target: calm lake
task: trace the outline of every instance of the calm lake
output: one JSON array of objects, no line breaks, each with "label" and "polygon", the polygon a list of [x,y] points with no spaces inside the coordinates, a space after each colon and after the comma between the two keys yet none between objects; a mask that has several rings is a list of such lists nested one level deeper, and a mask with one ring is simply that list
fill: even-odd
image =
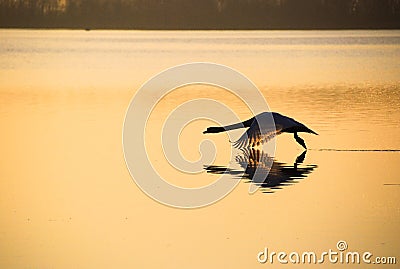
[{"label": "calm lake", "polygon": [[[342,240],[349,246],[346,251],[371,252],[371,262],[377,257],[396,257],[400,263],[400,60],[400,31],[95,31],[51,30],[0,30],[0,215],[0,268],[285,268],[365,268],[363,264],[332,263],[326,258],[323,265],[307,264],[281,264],[276,260],[262,264],[257,259],[258,253],[266,248],[271,252],[312,252],[338,251],[337,243]],[[122,142],[122,132],[125,113],[132,98],[143,83],[166,68],[190,62],[211,62],[229,66],[247,76],[261,91],[271,110],[297,119],[320,135],[300,134],[310,148],[305,154],[292,135],[284,134],[277,137],[270,182],[253,194],[248,194],[249,178],[242,179],[235,189],[219,202],[197,209],[178,209],[160,204],[144,194],[132,179],[125,164]],[[146,145],[150,159],[157,172],[173,184],[186,187],[201,186],[217,180],[222,172],[235,179],[234,173],[226,173],[231,146],[225,134],[205,136],[202,131],[215,124],[209,121],[196,121],[184,128],[179,139],[180,150],[188,160],[195,161],[200,157],[198,144],[207,137],[215,142],[217,156],[211,167],[198,174],[190,175],[174,169],[164,157],[161,142],[161,129],[166,118],[178,106],[193,99],[207,98],[219,101],[230,107],[242,121],[253,116],[248,108],[237,96],[217,87],[202,85],[193,85],[176,89],[163,98],[153,110],[146,128]],[[247,156],[237,156],[237,165]],[[395,268],[399,266],[386,264],[382,268]],[[238,138],[243,131],[234,133]]]}]

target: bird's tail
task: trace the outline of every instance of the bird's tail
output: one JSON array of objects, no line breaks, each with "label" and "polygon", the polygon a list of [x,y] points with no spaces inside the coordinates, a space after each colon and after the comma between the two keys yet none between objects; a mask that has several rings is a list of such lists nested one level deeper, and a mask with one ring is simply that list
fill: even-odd
[{"label": "bird's tail", "polygon": [[311,133],[317,135],[319,134],[315,132],[307,127],[305,128],[307,129],[306,132]]}]

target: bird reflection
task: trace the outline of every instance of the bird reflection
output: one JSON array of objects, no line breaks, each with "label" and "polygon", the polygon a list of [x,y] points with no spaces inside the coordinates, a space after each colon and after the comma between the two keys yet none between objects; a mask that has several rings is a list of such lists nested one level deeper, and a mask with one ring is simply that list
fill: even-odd
[{"label": "bird reflection", "polygon": [[275,160],[265,152],[259,149],[249,148],[241,149],[241,153],[236,156],[234,160],[245,170],[235,170],[227,167],[211,165],[204,168],[208,173],[219,174],[229,174],[234,176],[238,176],[243,174],[243,178],[249,179],[249,183],[255,184],[262,189],[263,192],[267,193],[271,193],[275,190],[296,183],[298,179],[304,179],[317,168],[317,165],[304,165],[302,164],[306,156],[306,151],[300,154],[296,159],[293,165],[286,164]]}]

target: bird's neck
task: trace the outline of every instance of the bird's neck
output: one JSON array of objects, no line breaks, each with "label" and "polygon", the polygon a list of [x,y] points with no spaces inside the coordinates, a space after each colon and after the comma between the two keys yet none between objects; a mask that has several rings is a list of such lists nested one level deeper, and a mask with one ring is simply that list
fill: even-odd
[{"label": "bird's neck", "polygon": [[227,131],[237,129],[243,128],[247,127],[242,123],[237,123],[235,124],[234,124],[222,127]]}]

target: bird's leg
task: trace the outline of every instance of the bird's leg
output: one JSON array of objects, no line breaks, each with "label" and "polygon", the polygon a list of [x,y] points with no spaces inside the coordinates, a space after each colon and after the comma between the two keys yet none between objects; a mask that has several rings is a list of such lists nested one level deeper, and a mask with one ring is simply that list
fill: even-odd
[{"label": "bird's leg", "polygon": [[303,139],[300,138],[297,134],[297,132],[295,132],[294,135],[295,140],[303,147],[306,149],[307,149],[306,145]]},{"label": "bird's leg", "polygon": [[307,152],[305,149],[299,156],[297,156],[295,163],[298,164],[304,163],[303,162],[304,160]]}]

